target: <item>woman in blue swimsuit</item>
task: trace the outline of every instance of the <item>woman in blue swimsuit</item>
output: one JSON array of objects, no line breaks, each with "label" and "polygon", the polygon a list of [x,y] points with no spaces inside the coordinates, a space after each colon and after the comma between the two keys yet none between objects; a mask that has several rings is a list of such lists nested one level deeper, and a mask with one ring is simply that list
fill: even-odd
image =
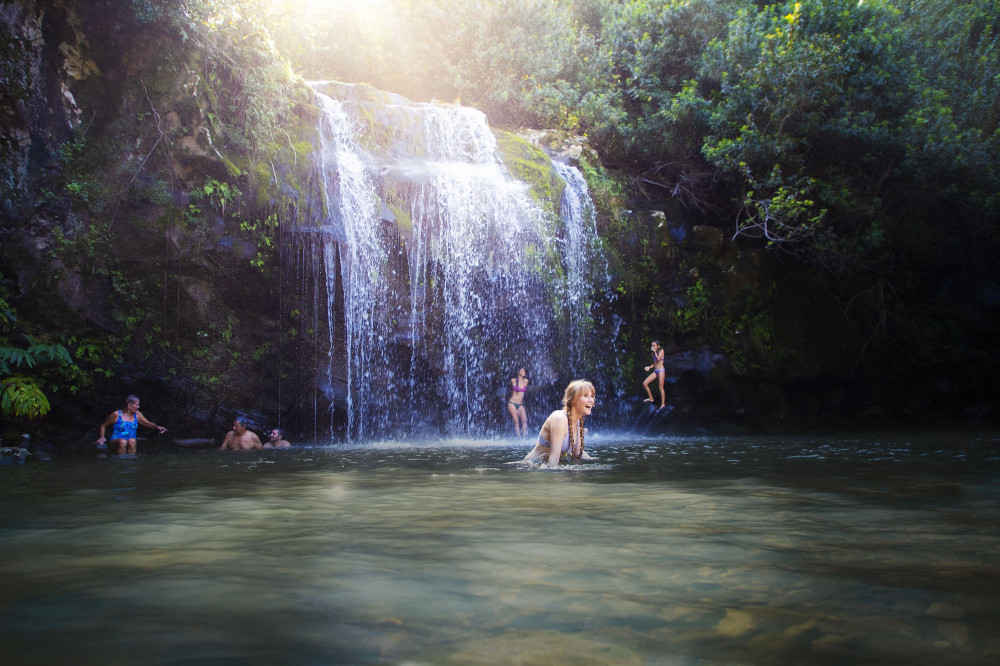
[{"label": "woman in blue swimsuit", "polygon": [[530,380],[526,375],[525,369],[522,366],[517,372],[516,376],[510,379],[510,386],[511,392],[507,402],[507,409],[514,423],[515,431],[518,437],[527,437],[527,420],[526,411],[523,402],[525,393]]},{"label": "woman in blue swimsuit", "polygon": [[126,409],[113,412],[100,424],[97,445],[99,449],[106,448],[106,443],[105,431],[108,426],[114,425],[110,439],[116,448],[115,453],[119,455],[127,454],[132,455],[136,454],[137,440],[137,426],[140,424],[146,427],[157,429],[161,434],[166,432],[166,428],[154,424],[146,419],[138,409],[140,404],[139,398],[133,394],[126,397]]},{"label": "woman in blue swimsuit", "polygon": [[[584,441],[587,430],[584,426],[584,418],[590,415],[595,403],[595,388],[591,382],[584,380],[575,380],[568,385],[564,393],[563,408],[552,412],[541,428],[536,445],[523,461],[529,461],[547,456],[548,466],[557,466],[563,457],[573,460],[591,460],[584,450]],[[560,441],[559,445],[551,444]]]}]

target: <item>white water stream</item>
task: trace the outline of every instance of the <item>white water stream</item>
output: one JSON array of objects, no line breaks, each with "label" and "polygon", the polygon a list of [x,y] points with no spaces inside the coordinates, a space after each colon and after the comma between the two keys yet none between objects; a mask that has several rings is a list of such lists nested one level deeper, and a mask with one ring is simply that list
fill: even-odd
[{"label": "white water stream", "polygon": [[[613,371],[614,325],[597,320],[595,302],[609,299],[608,263],[602,258],[593,205],[581,173],[570,165],[555,163],[552,168],[566,184],[558,215],[538,204],[526,184],[511,177],[483,114],[471,108],[415,103],[383,93],[374,99],[369,88],[339,85],[330,91],[342,99],[317,92],[322,108],[322,168],[327,214],[313,251],[321,254],[327,285],[328,366],[320,380],[328,404],[346,406],[349,437],[362,439],[394,432],[484,433],[503,421],[503,388],[519,367],[525,367],[534,386],[554,395],[571,379],[583,376],[596,380]],[[337,317],[337,280],[343,289],[343,319]],[[540,412],[555,407],[548,394]],[[338,378],[338,359],[344,370]]]}]

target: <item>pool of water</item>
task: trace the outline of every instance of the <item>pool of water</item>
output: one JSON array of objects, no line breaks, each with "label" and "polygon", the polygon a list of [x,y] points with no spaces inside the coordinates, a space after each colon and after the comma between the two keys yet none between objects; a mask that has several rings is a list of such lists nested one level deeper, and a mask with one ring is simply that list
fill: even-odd
[{"label": "pool of water", "polygon": [[177,450],[124,459],[69,458],[0,470],[0,662],[19,664],[994,664],[1000,657],[1000,434],[979,432],[810,437],[638,439],[629,435],[591,435],[586,442],[597,462],[554,471],[514,463],[529,447],[501,440],[307,447],[247,453]]}]

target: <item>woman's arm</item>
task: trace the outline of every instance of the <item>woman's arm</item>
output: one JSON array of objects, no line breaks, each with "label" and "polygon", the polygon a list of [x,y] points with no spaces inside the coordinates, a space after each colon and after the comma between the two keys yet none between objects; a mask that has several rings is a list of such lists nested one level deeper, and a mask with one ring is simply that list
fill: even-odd
[{"label": "woman's arm", "polygon": [[157,429],[161,434],[166,432],[166,428],[154,424],[145,418],[141,413],[137,411],[136,414],[138,422],[142,425],[146,427]]},{"label": "woman's arm", "polygon": [[548,464],[551,466],[558,466],[561,455],[562,442],[566,435],[568,430],[568,421],[564,413],[560,411],[550,416],[551,420],[548,433],[549,449]]},{"label": "woman's arm", "polygon": [[99,444],[104,442],[106,439],[105,432],[107,427],[111,426],[117,419],[117,411],[110,414],[99,426],[99,437],[97,441]]}]

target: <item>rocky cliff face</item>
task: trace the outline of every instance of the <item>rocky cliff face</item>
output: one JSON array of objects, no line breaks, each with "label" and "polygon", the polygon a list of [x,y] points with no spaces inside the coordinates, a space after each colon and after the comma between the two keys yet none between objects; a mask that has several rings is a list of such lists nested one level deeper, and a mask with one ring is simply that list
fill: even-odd
[{"label": "rocky cliff face", "polygon": [[263,428],[285,416],[274,397],[296,363],[293,354],[285,354],[285,331],[295,324],[281,319],[286,264],[282,263],[280,236],[284,223],[322,214],[322,202],[314,183],[315,109],[310,91],[294,77],[262,38],[239,26],[208,35],[164,10],[151,15],[120,3],[84,3],[41,0],[0,4],[0,60],[5,84],[0,94],[0,196],[3,288],[17,318],[5,332],[8,340],[49,341],[65,345],[74,355],[76,366],[38,370],[61,422],[93,423],[130,392],[143,393],[145,409],[184,428],[216,432],[236,411],[260,414]]}]

